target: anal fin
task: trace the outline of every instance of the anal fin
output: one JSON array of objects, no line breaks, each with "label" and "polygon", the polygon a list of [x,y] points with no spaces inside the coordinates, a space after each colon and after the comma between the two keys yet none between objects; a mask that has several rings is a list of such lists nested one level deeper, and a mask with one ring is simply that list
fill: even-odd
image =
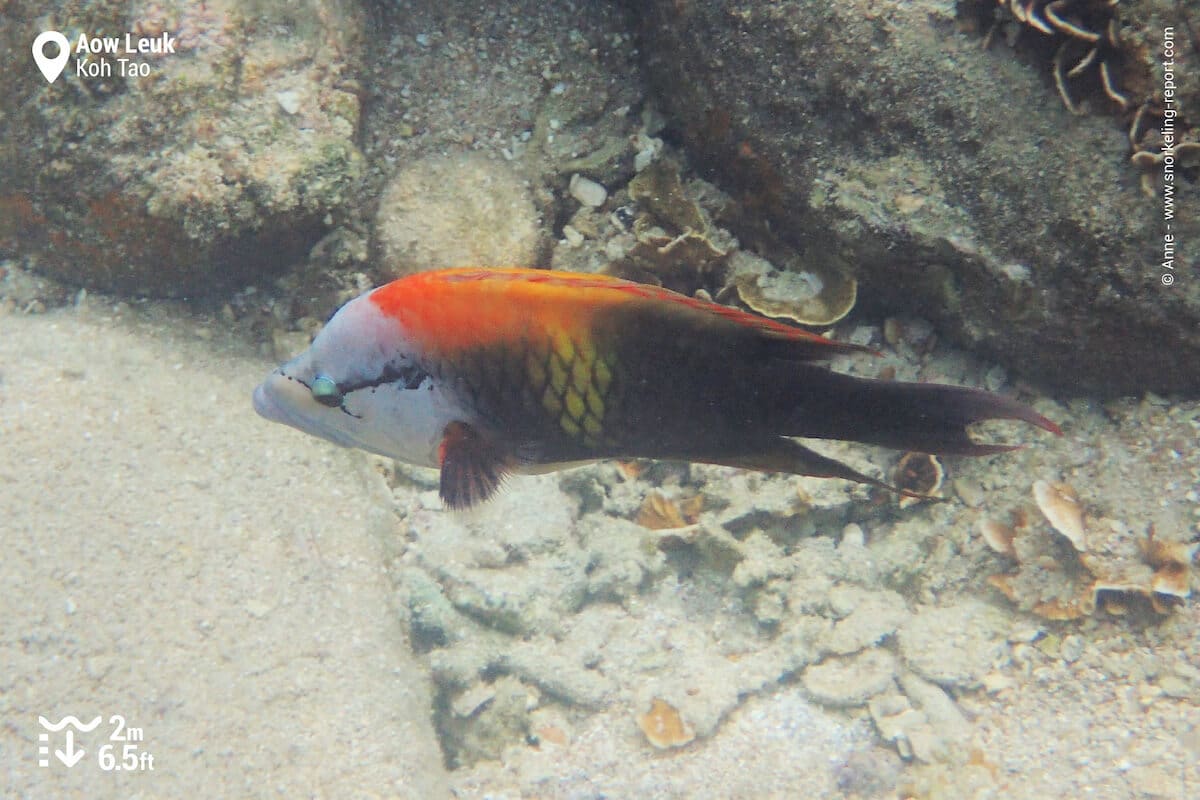
[{"label": "anal fin", "polygon": [[463,509],[488,499],[495,493],[514,464],[513,459],[495,442],[463,421],[453,421],[445,427],[439,448],[440,478],[439,496],[450,509]]},{"label": "anal fin", "polygon": [[897,494],[924,497],[905,490],[899,489],[885,482],[863,474],[836,460],[820,454],[787,437],[769,437],[755,442],[755,449],[744,452],[725,455],[709,454],[689,458],[697,461],[758,471],[787,473],[822,478],[837,478],[875,486]]}]

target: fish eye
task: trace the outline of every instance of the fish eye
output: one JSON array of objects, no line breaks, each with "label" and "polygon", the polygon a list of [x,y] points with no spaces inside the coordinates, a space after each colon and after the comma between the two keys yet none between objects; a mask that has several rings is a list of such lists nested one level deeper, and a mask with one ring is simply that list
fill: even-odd
[{"label": "fish eye", "polygon": [[336,382],[328,376],[322,375],[317,377],[312,383],[310,390],[313,399],[324,406],[337,408],[341,406],[343,399],[343,395]]}]

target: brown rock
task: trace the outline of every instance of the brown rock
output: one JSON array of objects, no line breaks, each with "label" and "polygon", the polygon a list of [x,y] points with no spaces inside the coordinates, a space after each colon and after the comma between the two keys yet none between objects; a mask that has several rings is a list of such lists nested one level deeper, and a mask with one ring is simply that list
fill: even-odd
[{"label": "brown rock", "polygon": [[[1182,285],[1189,265],[1177,257],[1175,287],[1162,286],[1163,229],[1161,201],[1147,200],[1127,162],[1127,135],[1118,119],[1101,114],[1072,116],[1044,76],[999,42],[988,49],[953,16],[954,4],[929,2],[794,2],[749,4],[727,0],[653,0],[641,9],[648,75],[692,154],[719,169],[723,184],[747,207],[747,218],[766,217],[808,263],[837,262],[856,271],[863,300],[875,297],[897,311],[918,308],[952,334],[1015,369],[1059,385],[1108,392],[1200,391],[1200,373],[1178,365],[1200,362],[1200,294]],[[1177,239],[1200,242],[1200,220],[1175,220]],[[1182,206],[1200,204],[1198,187],[1182,178],[1176,186]],[[750,230],[734,230],[745,241]]]},{"label": "brown rock", "polygon": [[[246,5],[222,0],[201,4],[172,0],[154,3],[18,3],[6,4],[0,35],[0,52],[29,54],[29,44],[49,18],[63,31],[118,38],[171,36],[171,53],[92,55],[88,60],[108,75],[77,76],[74,52],[64,73],[51,85],[30,71],[25,79],[8,82],[0,97],[0,248],[31,259],[38,268],[68,282],[140,294],[183,295],[219,288],[278,272],[305,254],[353,199],[362,161],[354,142],[360,114],[356,75],[363,19],[356,7],[333,0]],[[123,77],[117,57],[145,66],[145,76]]]}]

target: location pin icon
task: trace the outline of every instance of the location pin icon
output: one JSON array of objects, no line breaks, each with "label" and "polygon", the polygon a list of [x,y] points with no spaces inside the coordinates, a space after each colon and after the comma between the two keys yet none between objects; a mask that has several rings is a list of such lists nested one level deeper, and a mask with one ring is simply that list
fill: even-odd
[{"label": "location pin icon", "polygon": [[[34,41],[32,51],[36,64],[48,82],[52,84],[62,72],[70,57],[68,39],[58,31],[48,30],[38,35]],[[48,42],[54,42],[58,47],[58,54],[52,58],[45,55],[43,49]]]}]

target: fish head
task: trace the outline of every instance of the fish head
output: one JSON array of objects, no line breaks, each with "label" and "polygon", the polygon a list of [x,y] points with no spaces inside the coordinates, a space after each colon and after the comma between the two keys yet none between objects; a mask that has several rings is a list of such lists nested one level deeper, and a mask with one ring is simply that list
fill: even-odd
[{"label": "fish head", "polygon": [[445,427],[459,412],[420,362],[420,355],[400,320],[382,312],[367,294],[349,302],[332,317],[307,350],[274,370],[253,392],[254,409],[265,418],[343,446],[354,447],[421,466],[437,466],[438,446]]}]

